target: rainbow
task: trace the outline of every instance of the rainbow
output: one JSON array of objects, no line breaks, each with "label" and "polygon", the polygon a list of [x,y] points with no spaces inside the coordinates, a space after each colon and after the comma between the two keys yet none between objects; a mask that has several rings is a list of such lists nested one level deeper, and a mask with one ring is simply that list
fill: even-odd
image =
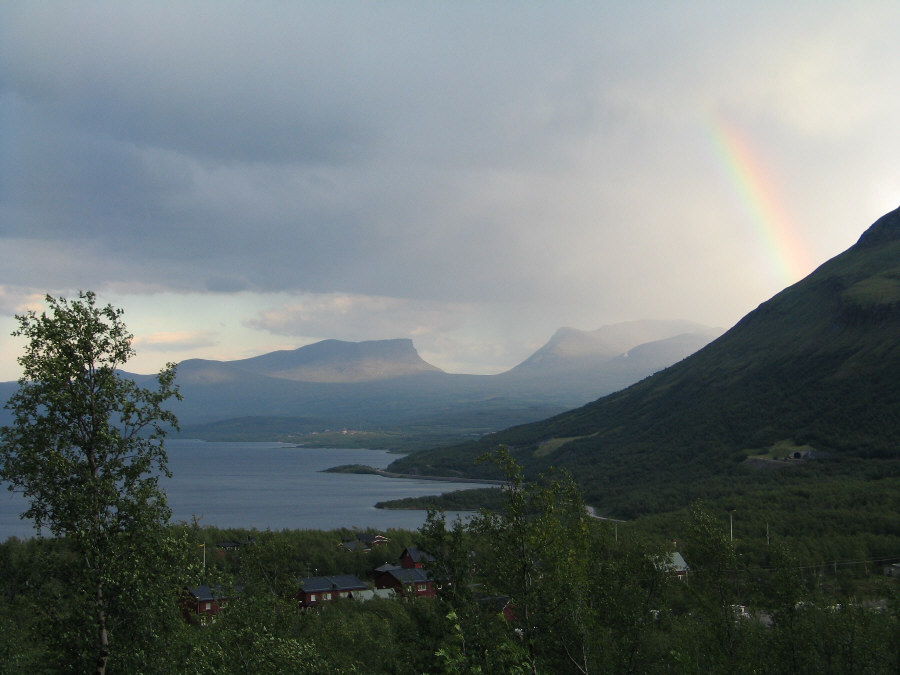
[{"label": "rainbow", "polygon": [[808,275],[812,268],[807,251],[798,237],[792,222],[778,197],[778,192],[752,150],[750,144],[737,128],[730,124],[720,115],[712,115],[708,126],[716,154],[736,191],[751,221],[756,227],[761,244],[767,253],[774,277],[787,286]]}]

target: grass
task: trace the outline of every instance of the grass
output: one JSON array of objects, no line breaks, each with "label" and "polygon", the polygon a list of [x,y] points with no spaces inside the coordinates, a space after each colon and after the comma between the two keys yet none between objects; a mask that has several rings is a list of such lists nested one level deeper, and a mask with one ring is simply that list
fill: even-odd
[{"label": "grass", "polygon": [[794,453],[798,452],[802,453],[814,450],[813,446],[797,444],[791,440],[782,440],[775,443],[763,452],[757,452],[752,455],[753,451],[748,451],[748,457],[751,459],[761,459],[778,460],[793,457]]},{"label": "grass", "polygon": [[891,272],[885,273],[857,282],[842,293],[842,299],[856,305],[864,307],[871,307],[881,305],[890,305],[900,302],[900,271],[892,270]]},{"label": "grass", "polygon": [[553,438],[541,443],[535,451],[533,455],[535,457],[540,457],[550,455],[563,446],[572,441],[588,437],[586,436],[574,436],[570,437]]}]

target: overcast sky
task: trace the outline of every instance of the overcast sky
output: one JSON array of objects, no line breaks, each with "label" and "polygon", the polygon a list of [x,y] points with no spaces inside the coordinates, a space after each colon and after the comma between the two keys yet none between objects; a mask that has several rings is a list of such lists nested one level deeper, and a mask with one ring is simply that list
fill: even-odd
[{"label": "overcast sky", "polygon": [[637,318],[680,318],[728,328],[763,301],[853,244],[870,223],[900,204],[900,2],[442,2],[28,2],[0,4],[0,380],[17,379],[21,343],[9,337],[16,313],[39,306],[44,293],[67,296],[88,288],[123,310],[139,353],[128,369],[143,373],[189,357],[234,359],[331,338],[354,340],[410,337],[425,360],[452,372],[492,373],[511,368],[535,351],[562,325],[586,330]]}]

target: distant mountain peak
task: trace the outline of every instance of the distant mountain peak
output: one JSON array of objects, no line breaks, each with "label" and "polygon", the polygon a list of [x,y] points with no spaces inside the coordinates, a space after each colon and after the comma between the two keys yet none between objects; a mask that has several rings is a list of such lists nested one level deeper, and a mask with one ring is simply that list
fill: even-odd
[{"label": "distant mountain peak", "polygon": [[571,360],[574,367],[583,368],[585,363],[575,363],[575,359],[589,359],[596,361],[612,359],[640,345],[667,339],[684,334],[700,334],[709,335],[711,339],[722,332],[696,323],[684,320],[636,320],[604,326],[594,331],[586,331],[564,326],[557,330],[548,342],[530,357],[513,369],[518,372],[535,368],[558,367],[560,361]]},{"label": "distant mountain peak", "polygon": [[335,383],[361,382],[395,378],[429,372],[444,372],[420,358],[410,338],[350,342],[333,339],[325,340],[293,350],[283,350],[229,363],[242,370],[277,378],[304,382]]}]

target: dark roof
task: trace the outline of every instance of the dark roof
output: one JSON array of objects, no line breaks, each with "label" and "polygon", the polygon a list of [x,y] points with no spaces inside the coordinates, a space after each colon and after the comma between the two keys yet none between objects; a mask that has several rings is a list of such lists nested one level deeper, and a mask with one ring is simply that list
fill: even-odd
[{"label": "dark roof", "polygon": [[403,568],[401,567],[388,570],[387,573],[399,581],[404,584],[422,583],[430,581],[430,576],[426,571],[419,568]]},{"label": "dark roof", "polygon": [[435,560],[433,556],[430,554],[421,550],[414,546],[410,546],[405,549],[401,556],[407,553],[414,562],[430,562]]},{"label": "dark roof", "polygon": [[373,572],[378,573],[382,573],[387,572],[394,569],[403,569],[401,566],[389,563],[386,563],[374,569]]},{"label": "dark roof", "polygon": [[349,541],[343,541],[340,545],[340,547],[348,551],[360,551],[366,552],[370,550],[369,546],[363,541],[347,540]]},{"label": "dark roof", "polygon": [[[186,586],[186,590],[199,602],[223,600],[229,597],[221,585],[216,584],[213,588],[208,585],[202,585],[192,588]],[[238,594],[242,587],[234,587],[233,594]]]},{"label": "dark roof", "polygon": [[366,589],[368,586],[354,575],[336,575],[334,576],[329,576],[307,577],[300,580],[302,591],[309,592],[348,591]]}]

